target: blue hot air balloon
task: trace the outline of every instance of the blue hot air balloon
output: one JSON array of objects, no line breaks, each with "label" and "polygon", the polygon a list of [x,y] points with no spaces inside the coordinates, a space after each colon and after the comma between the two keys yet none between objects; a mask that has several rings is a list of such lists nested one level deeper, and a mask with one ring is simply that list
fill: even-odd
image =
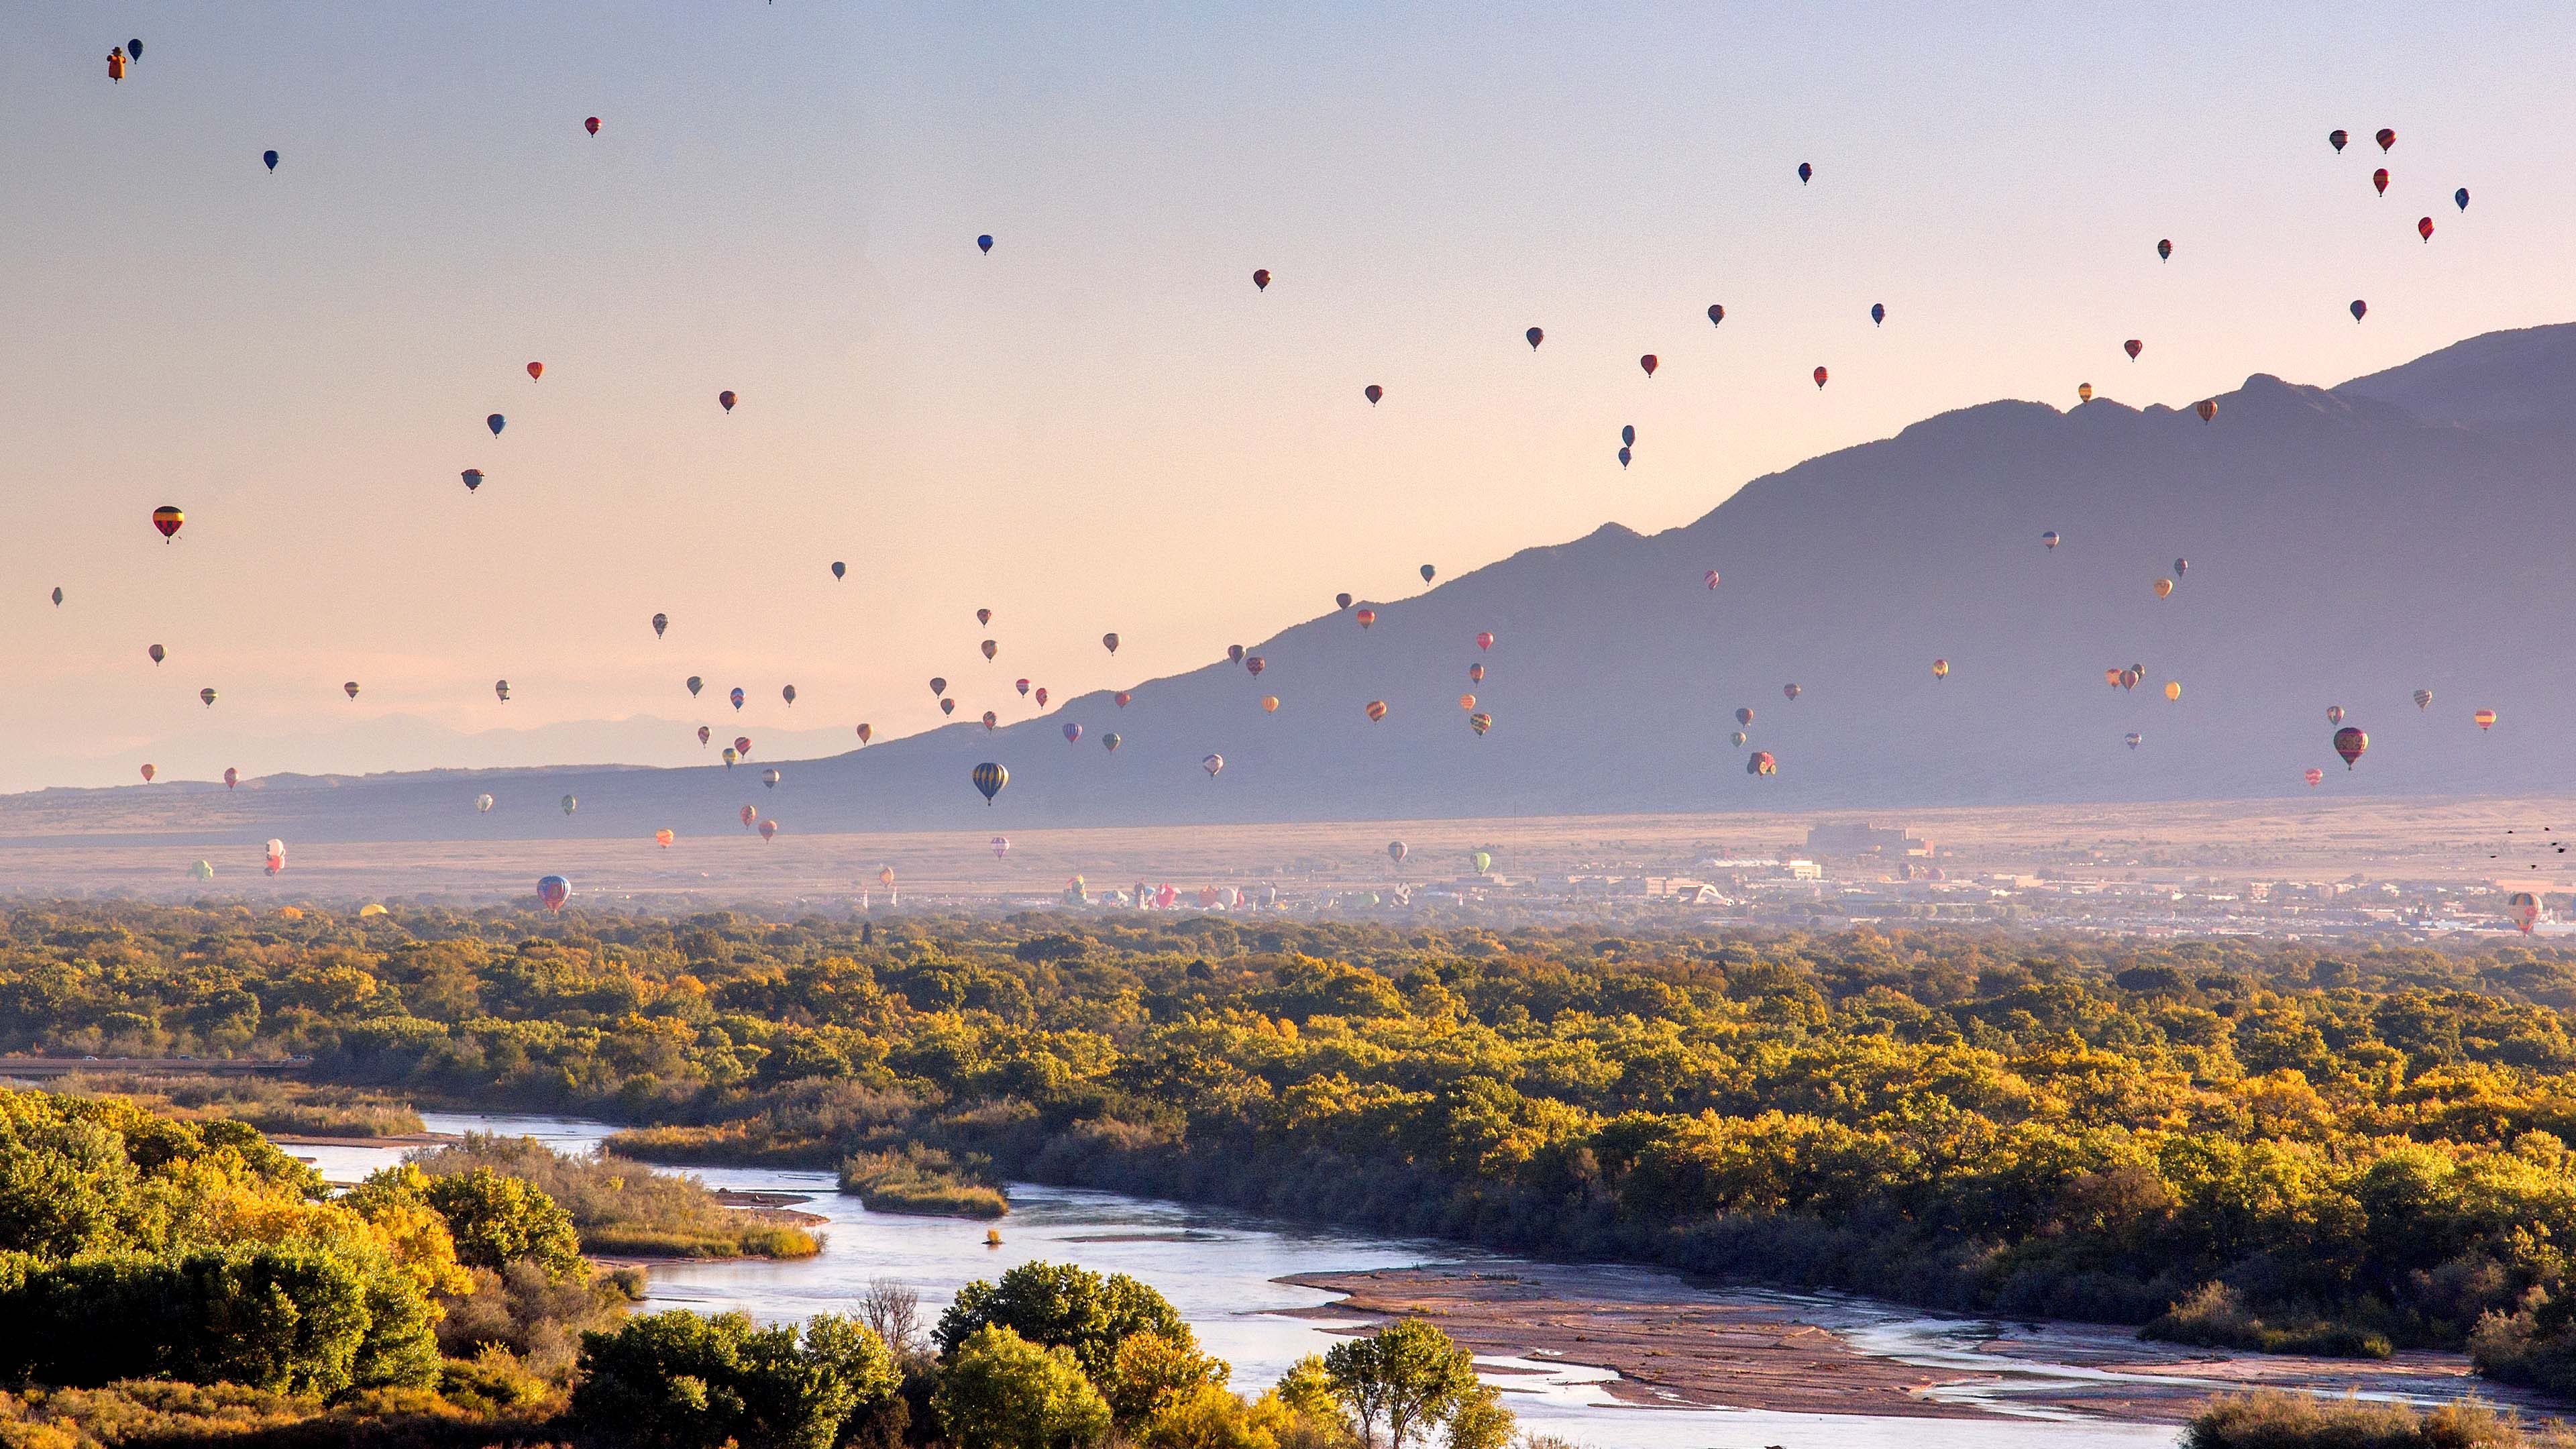
[{"label": "blue hot air balloon", "polygon": [[976,765],[970,773],[971,782],[987,800],[989,806],[1001,790],[1008,784],[1009,772],[998,763],[987,762]]},{"label": "blue hot air balloon", "polygon": [[2470,194],[2464,186],[2455,192],[2454,199],[2457,207],[2464,212],[2470,201]]},{"label": "blue hot air balloon", "polygon": [[1623,469],[1630,465],[1632,458],[1632,451],[1629,447],[1623,446],[1618,450],[1617,457]]},{"label": "blue hot air balloon", "polygon": [[1802,185],[1810,182],[1813,173],[1811,165],[1805,162],[1801,162],[1796,170]]},{"label": "blue hot air balloon", "polygon": [[743,707],[746,699],[745,692],[741,687],[734,687],[730,692],[729,696],[732,706],[738,711]]},{"label": "blue hot air balloon", "polygon": [[1636,434],[1633,425],[1627,425],[1622,427],[1621,438],[1623,446],[1633,446]]},{"label": "blue hot air balloon", "polygon": [[1886,314],[1883,304],[1873,304],[1869,312],[1874,324],[1882,325]]},{"label": "blue hot air balloon", "polygon": [[275,149],[264,151],[262,158],[267,169],[273,173],[277,168],[280,158],[279,154]]},{"label": "blue hot air balloon", "polygon": [[540,901],[549,911],[559,912],[570,896],[572,888],[568,878],[558,874],[550,874],[540,878],[537,884],[537,893]]},{"label": "blue hot air balloon", "polygon": [[497,437],[501,434],[507,422],[503,414],[495,413],[487,417],[487,426],[492,434]]},{"label": "blue hot air balloon", "polygon": [[981,252],[988,254],[992,248],[994,239],[990,234],[984,234],[977,237],[977,244]]}]

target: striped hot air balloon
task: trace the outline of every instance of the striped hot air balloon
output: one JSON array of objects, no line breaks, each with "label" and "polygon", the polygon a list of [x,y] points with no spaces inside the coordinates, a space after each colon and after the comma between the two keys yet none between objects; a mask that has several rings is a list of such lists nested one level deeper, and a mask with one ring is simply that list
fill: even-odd
[{"label": "striped hot air balloon", "polygon": [[1008,782],[1010,774],[1005,767],[997,763],[986,762],[977,764],[970,773],[971,784],[986,798],[989,807]]}]

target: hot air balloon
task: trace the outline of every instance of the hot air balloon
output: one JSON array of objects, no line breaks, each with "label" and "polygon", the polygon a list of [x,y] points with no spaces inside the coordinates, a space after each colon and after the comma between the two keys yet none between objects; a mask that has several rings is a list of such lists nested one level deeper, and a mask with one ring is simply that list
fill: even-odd
[{"label": "hot air balloon", "polygon": [[2048,530],[2041,535],[2041,541],[2048,550],[2054,551],[2059,545],[2061,541],[2061,535],[2056,530]]},{"label": "hot air balloon", "polygon": [[998,650],[997,640],[987,639],[980,644],[980,649],[984,657],[990,662],[996,657]]},{"label": "hot air balloon", "polygon": [[997,727],[998,719],[996,712],[988,710],[982,714],[981,720],[988,732],[992,731]]},{"label": "hot air balloon", "polygon": [[988,608],[978,608],[975,613],[979,626],[988,625],[994,611]]},{"label": "hot air balloon", "polygon": [[174,505],[162,505],[152,512],[152,523],[166,540],[174,537],[184,524],[184,512]]},{"label": "hot air balloon", "polygon": [[1748,706],[1737,708],[1733,714],[1739,726],[1749,727],[1755,717],[1755,712]]},{"label": "hot air balloon", "polygon": [[1460,695],[1458,702],[1461,709],[1467,711],[1473,711],[1476,701],[1476,696],[1470,693]]},{"label": "hot air balloon", "polygon": [[272,876],[279,874],[284,869],[287,857],[287,847],[281,839],[272,838],[265,843],[264,856],[266,873]]},{"label": "hot air balloon", "polygon": [[1704,583],[1706,588],[1713,591],[1720,586],[1720,572],[1712,568],[1704,574]]},{"label": "hot air balloon", "polygon": [[720,391],[717,399],[725,412],[729,414],[737,402],[737,395],[731,390]]},{"label": "hot air balloon", "polygon": [[1419,568],[1419,574],[1426,585],[1432,582],[1436,573],[1435,565],[1424,563]]},{"label": "hot air balloon", "polygon": [[870,724],[862,722],[856,726],[856,735],[863,747],[872,740],[872,728]]},{"label": "hot air balloon", "polygon": [[58,586],[51,591],[51,600],[54,606],[59,608],[63,602],[64,596],[63,590]]},{"label": "hot air balloon", "polygon": [[578,806],[578,799],[573,795],[568,793],[562,797],[559,803],[563,813],[569,816],[575,812]]},{"label": "hot air balloon", "polygon": [[1633,446],[1635,439],[1635,428],[1631,425],[1626,425],[1622,427],[1621,437],[1622,445]]},{"label": "hot air balloon", "polygon": [[1365,707],[1364,711],[1368,719],[1374,723],[1382,720],[1387,715],[1387,706],[1383,700],[1372,700]]},{"label": "hot air balloon", "polygon": [[1005,836],[997,835],[991,838],[990,847],[997,860],[1005,857],[1010,847],[1010,840]]},{"label": "hot air balloon", "polygon": [[190,871],[191,877],[201,882],[213,879],[214,870],[209,861],[200,859],[191,866]]},{"label": "hot air balloon", "polygon": [[585,118],[584,125],[587,134],[594,136],[598,133],[601,123],[600,118],[592,116]]},{"label": "hot air balloon", "polygon": [[2470,195],[2467,189],[2463,187],[2455,191],[2454,199],[2458,209],[2464,212],[2470,200]]},{"label": "hot air balloon", "polygon": [[1020,695],[1025,698],[1031,693],[1031,681],[1024,677],[1015,681],[1015,688]]},{"label": "hot air balloon", "polygon": [[262,158],[267,169],[272,173],[276,170],[280,160],[280,153],[273,149],[263,151]]},{"label": "hot air balloon", "polygon": [[1257,655],[1246,655],[1243,661],[1244,666],[1251,677],[1258,677],[1266,668],[1266,657]]},{"label": "hot air balloon", "polygon": [[2427,244],[2435,229],[2434,220],[2428,215],[2420,218],[2417,227],[2419,235]]},{"label": "hot air balloon", "polygon": [[1122,742],[1121,736],[1114,731],[1105,735],[1102,740],[1103,748],[1110,753],[1114,753]]},{"label": "hot air balloon", "polygon": [[1336,594],[1336,604],[1338,609],[1346,610],[1350,608],[1353,602],[1353,595],[1346,593]]},{"label": "hot air balloon", "polygon": [[1533,351],[1537,350],[1545,337],[1542,328],[1532,326],[1525,331],[1525,338]]},{"label": "hot air balloon", "polygon": [[666,827],[659,829],[655,832],[654,838],[658,846],[665,849],[669,848],[674,844],[676,837],[674,831]]},{"label": "hot air balloon", "polygon": [[2116,668],[2105,668],[2106,686],[2113,688],[2119,688],[2121,683],[2122,671]]},{"label": "hot air balloon", "polygon": [[2313,788],[2321,784],[2324,774],[2322,770],[2311,766],[2302,773],[2306,784]]},{"label": "hot air balloon", "polygon": [[2329,132],[2328,140],[2333,149],[2339,154],[2344,148],[2348,140],[2348,133],[2340,128]]},{"label": "hot air balloon", "polygon": [[2490,730],[2497,717],[2496,712],[2491,709],[2482,708],[2474,712],[2473,720],[2482,732]]},{"label": "hot air balloon", "polygon": [[2376,133],[2375,140],[2384,153],[2392,148],[2396,138],[2396,134],[2393,129],[2383,128]]},{"label": "hot air balloon", "polygon": [[2337,730],[2332,737],[2333,748],[2346,762],[2349,771],[2367,749],[2369,741],[2366,732],[2356,727],[2346,726]]},{"label": "hot air balloon", "polygon": [[1117,691],[1112,697],[1114,705],[1123,710],[1132,699],[1132,694],[1127,691]]},{"label": "hot air balloon", "polygon": [[1378,404],[1384,394],[1382,387],[1376,384],[1369,384],[1363,390],[1364,396],[1372,406]]},{"label": "hot air balloon", "polygon": [[1725,315],[1725,310],[1722,305],[1713,303],[1706,309],[1706,313],[1713,326],[1721,324]]},{"label": "hot air balloon", "polygon": [[751,752],[752,743],[748,736],[736,738],[733,744],[739,756],[746,759]]},{"label": "hot air balloon", "polygon": [[658,639],[663,637],[667,630],[668,622],[667,614],[658,612],[651,619],[651,625]]},{"label": "hot air balloon", "polygon": [[1468,676],[1471,682],[1481,683],[1486,676],[1486,666],[1480,662],[1469,665]]},{"label": "hot air balloon", "polygon": [[894,887],[896,875],[891,866],[882,866],[878,878],[882,886],[890,890]]},{"label": "hot air balloon", "polygon": [[998,763],[987,762],[976,765],[970,773],[970,779],[975,788],[985,796],[989,808],[997,794],[1008,784],[1008,771]]},{"label": "hot air balloon", "polygon": [[1748,742],[1749,736],[1745,731],[1739,730],[1731,733],[1730,740],[1731,744],[1736,747],[1741,747]]},{"label": "hot air balloon", "polygon": [[1795,683],[1784,684],[1783,691],[1784,695],[1788,700],[1793,701],[1803,693],[1802,685]]},{"label": "hot air balloon", "polygon": [[943,678],[934,676],[928,683],[931,691],[935,696],[944,695],[947,689],[948,682]]},{"label": "hot air balloon", "polygon": [[841,580],[845,578],[847,567],[846,563],[842,561],[834,561],[830,567],[832,573],[836,580]]},{"label": "hot air balloon", "polygon": [[2330,724],[2340,725],[2345,716],[2345,709],[2337,703],[2329,706],[2326,713]]},{"label": "hot air balloon", "polygon": [[2505,902],[2505,916],[2524,934],[2531,934],[2540,912],[2539,902],[2532,893],[2518,891],[2507,896]]},{"label": "hot air balloon", "polygon": [[2088,382],[2079,384],[2078,392],[2079,396],[2079,403],[2089,403],[2094,395],[2092,385]]},{"label": "hot air balloon", "polygon": [[353,700],[358,697],[360,690],[360,685],[358,681],[351,680],[344,682],[343,688],[347,697]]},{"label": "hot air balloon", "polygon": [[1651,379],[1660,364],[1655,354],[1643,354],[1639,360],[1639,364],[1647,376]]},{"label": "hot air balloon", "polygon": [[539,900],[551,912],[559,913],[568,900],[572,890],[571,883],[563,875],[549,874],[539,879],[536,889]]},{"label": "hot air balloon", "polygon": [[1492,862],[1492,855],[1488,851],[1479,850],[1469,853],[1469,862],[1474,873],[1480,875],[1484,874],[1490,870]]},{"label": "hot air balloon", "polygon": [[2412,697],[2420,710],[2428,708],[2434,697],[2433,692],[2428,689],[2419,689],[2414,691]]},{"label": "hot air balloon", "polygon": [[2164,688],[2165,695],[2169,701],[2178,701],[2182,693],[2182,687],[2178,681],[2168,681]]},{"label": "hot air balloon", "polygon": [[1813,172],[1810,164],[1802,161],[1797,168],[1797,173],[1803,185],[1808,183],[1811,179]]},{"label": "hot air balloon", "polygon": [[1777,766],[1775,757],[1769,753],[1757,751],[1747,758],[1747,773],[1756,776],[1772,776],[1777,774]]},{"label": "hot air balloon", "polygon": [[747,830],[753,828],[757,818],[757,813],[753,806],[746,804],[740,808],[739,818],[743,827]]},{"label": "hot air balloon", "polygon": [[761,778],[765,788],[774,790],[783,778],[781,772],[773,767],[764,771]]},{"label": "hot air balloon", "polygon": [[139,60],[143,47],[139,39],[131,39],[126,43],[125,50],[127,55],[130,59]]},{"label": "hot air balloon", "polygon": [[1869,311],[1874,325],[1883,325],[1885,310],[1883,304],[1874,303]]},{"label": "hot air balloon", "polygon": [[2357,324],[2362,321],[2368,310],[2366,301],[2359,299],[2354,299],[2349,305],[2348,309]]},{"label": "hot air balloon", "polygon": [[1480,737],[1492,727],[1493,719],[1489,713],[1477,712],[1468,717],[1469,727]]},{"label": "hot air balloon", "polygon": [[477,796],[474,803],[477,813],[489,813],[494,805],[494,797],[488,793],[482,793]]},{"label": "hot air balloon", "polygon": [[2174,569],[2177,576],[2188,572],[2188,559],[2184,557],[2177,557],[2174,561]]},{"label": "hot air balloon", "polygon": [[2140,732],[2130,732],[2125,737],[2125,744],[2133,751],[2139,748],[2142,743],[2143,737]]},{"label": "hot air balloon", "polygon": [[204,705],[210,708],[218,697],[216,689],[210,687],[200,689],[199,696]]},{"label": "hot air balloon", "polygon": [[1271,280],[1271,272],[1266,269],[1257,269],[1252,273],[1257,292],[1265,292]]},{"label": "hot air balloon", "polygon": [[1935,659],[1932,668],[1932,673],[1936,679],[1946,679],[1950,671],[1949,662],[1945,659]]},{"label": "hot air balloon", "polygon": [[506,425],[506,417],[498,412],[487,416],[486,423],[490,433],[496,437],[502,433]]},{"label": "hot air balloon", "polygon": [[224,771],[223,779],[228,789],[237,788],[239,777],[237,769],[229,767]]},{"label": "hot air balloon", "polygon": [[1372,627],[1378,616],[1373,609],[1362,608],[1354,616],[1359,626],[1365,630]]},{"label": "hot air balloon", "polygon": [[1068,743],[1077,743],[1082,736],[1083,728],[1080,724],[1069,722],[1062,726],[1062,732]]},{"label": "hot air balloon", "polygon": [[1120,641],[1119,634],[1112,632],[1103,635],[1101,641],[1105,649],[1113,655],[1117,652]]},{"label": "hot air balloon", "polygon": [[164,660],[166,652],[162,644],[154,643],[147,650],[148,657],[156,666]]},{"label": "hot air balloon", "polygon": [[148,784],[152,782],[157,772],[155,766],[150,763],[144,763],[139,768],[140,777]]},{"label": "hot air balloon", "polygon": [[1399,867],[1409,853],[1409,847],[1404,841],[1391,841],[1387,847],[1387,852],[1392,862]]},{"label": "hot air balloon", "polygon": [[2205,425],[2213,420],[2218,407],[2214,399],[2205,399],[2195,405],[2195,411]]},{"label": "hot air balloon", "polygon": [[2155,245],[2160,260],[2169,260],[2173,247],[2170,239],[2162,239]]},{"label": "hot air balloon", "polygon": [[2120,675],[2120,685],[2125,690],[2133,690],[2143,677],[2142,670],[2134,666],[2122,671]]},{"label": "hot air balloon", "polygon": [[1201,762],[1201,768],[1212,778],[1216,777],[1222,770],[1225,763],[1221,754],[1210,753]]},{"label": "hot air balloon", "polygon": [[1825,387],[1829,379],[1829,373],[1827,368],[1820,365],[1813,370],[1812,375],[1815,386],[1820,390]]},{"label": "hot air balloon", "polygon": [[746,694],[742,687],[737,686],[731,689],[728,696],[731,706],[739,712],[744,706],[746,699]]},{"label": "hot air balloon", "polygon": [[2133,338],[2122,343],[2123,349],[2133,362],[2138,359],[2143,349],[2143,340]]},{"label": "hot air balloon", "polygon": [[480,487],[486,476],[482,470],[470,468],[461,473],[461,480],[471,493]]},{"label": "hot air balloon", "polygon": [[2385,168],[2380,168],[2373,173],[2373,183],[2378,194],[2384,196],[2390,180],[2390,172]]},{"label": "hot air balloon", "polygon": [[977,244],[982,253],[988,254],[993,245],[993,237],[989,234],[978,235]]},{"label": "hot air balloon", "polygon": [[2153,591],[2156,597],[2161,600],[2170,597],[2175,587],[2174,581],[2169,578],[2158,578],[2153,585]]},{"label": "hot air balloon", "polygon": [[532,380],[540,379],[544,370],[544,364],[540,361],[530,361],[525,365],[525,369]]},{"label": "hot air balloon", "polygon": [[1490,650],[1497,637],[1492,631],[1481,631],[1474,636],[1474,642],[1480,651]]}]

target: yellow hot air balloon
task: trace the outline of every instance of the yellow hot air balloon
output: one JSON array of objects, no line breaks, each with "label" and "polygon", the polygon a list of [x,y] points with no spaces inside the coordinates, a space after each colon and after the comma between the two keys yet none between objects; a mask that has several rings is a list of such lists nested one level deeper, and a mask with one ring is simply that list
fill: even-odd
[{"label": "yellow hot air balloon", "polygon": [[1950,664],[1945,658],[1935,660],[1932,666],[1932,673],[1936,679],[1946,679],[1950,672]]},{"label": "yellow hot air balloon", "polygon": [[1275,713],[1280,705],[1280,698],[1274,694],[1263,697],[1260,703],[1263,710],[1267,713]]},{"label": "yellow hot air balloon", "polygon": [[2178,681],[2168,681],[2164,687],[2165,696],[2170,701],[2178,701],[2182,693],[2182,687]]},{"label": "yellow hot air balloon", "polygon": [[2089,402],[2093,395],[2093,389],[2090,383],[2081,383],[2078,388],[2079,402]]},{"label": "yellow hot air balloon", "polygon": [[2174,590],[2175,585],[2173,580],[2169,578],[2158,578],[2152,587],[2156,597],[2161,600],[2169,597]]},{"label": "yellow hot air balloon", "polygon": [[1386,715],[1389,707],[1381,700],[1372,700],[1365,706],[1366,717],[1373,722],[1381,721]]}]

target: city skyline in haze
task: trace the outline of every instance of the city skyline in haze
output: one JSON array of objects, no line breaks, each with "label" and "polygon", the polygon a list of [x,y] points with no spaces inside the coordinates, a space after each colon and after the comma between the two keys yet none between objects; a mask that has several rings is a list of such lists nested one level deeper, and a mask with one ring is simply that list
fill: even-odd
[{"label": "city skyline in haze", "polygon": [[[1115,19],[1020,6],[958,14],[775,6],[219,6],[164,12],[75,4],[30,11],[0,37],[0,158],[16,189],[6,231],[0,634],[18,689],[0,699],[0,788],[129,782],[143,759],[203,779],[185,741],[237,740],[244,772],[419,764],[384,741],[644,718],[721,733],[892,738],[942,722],[928,678],[951,679],[960,717],[1028,718],[1019,676],[1064,697],[1179,671],[1324,610],[1339,590],[1382,600],[1613,519],[1649,533],[1691,521],[1760,474],[1992,397],[2189,404],[2261,371],[2331,385],[2488,330],[2566,319],[2569,144],[2540,86],[2576,53],[2576,22],[2538,5],[2425,15],[2391,6],[2141,16],[1615,7],[1599,12],[1220,8]],[[115,85],[103,57],[130,35],[147,50]],[[189,515],[166,545],[148,519],[165,502]]]}]

